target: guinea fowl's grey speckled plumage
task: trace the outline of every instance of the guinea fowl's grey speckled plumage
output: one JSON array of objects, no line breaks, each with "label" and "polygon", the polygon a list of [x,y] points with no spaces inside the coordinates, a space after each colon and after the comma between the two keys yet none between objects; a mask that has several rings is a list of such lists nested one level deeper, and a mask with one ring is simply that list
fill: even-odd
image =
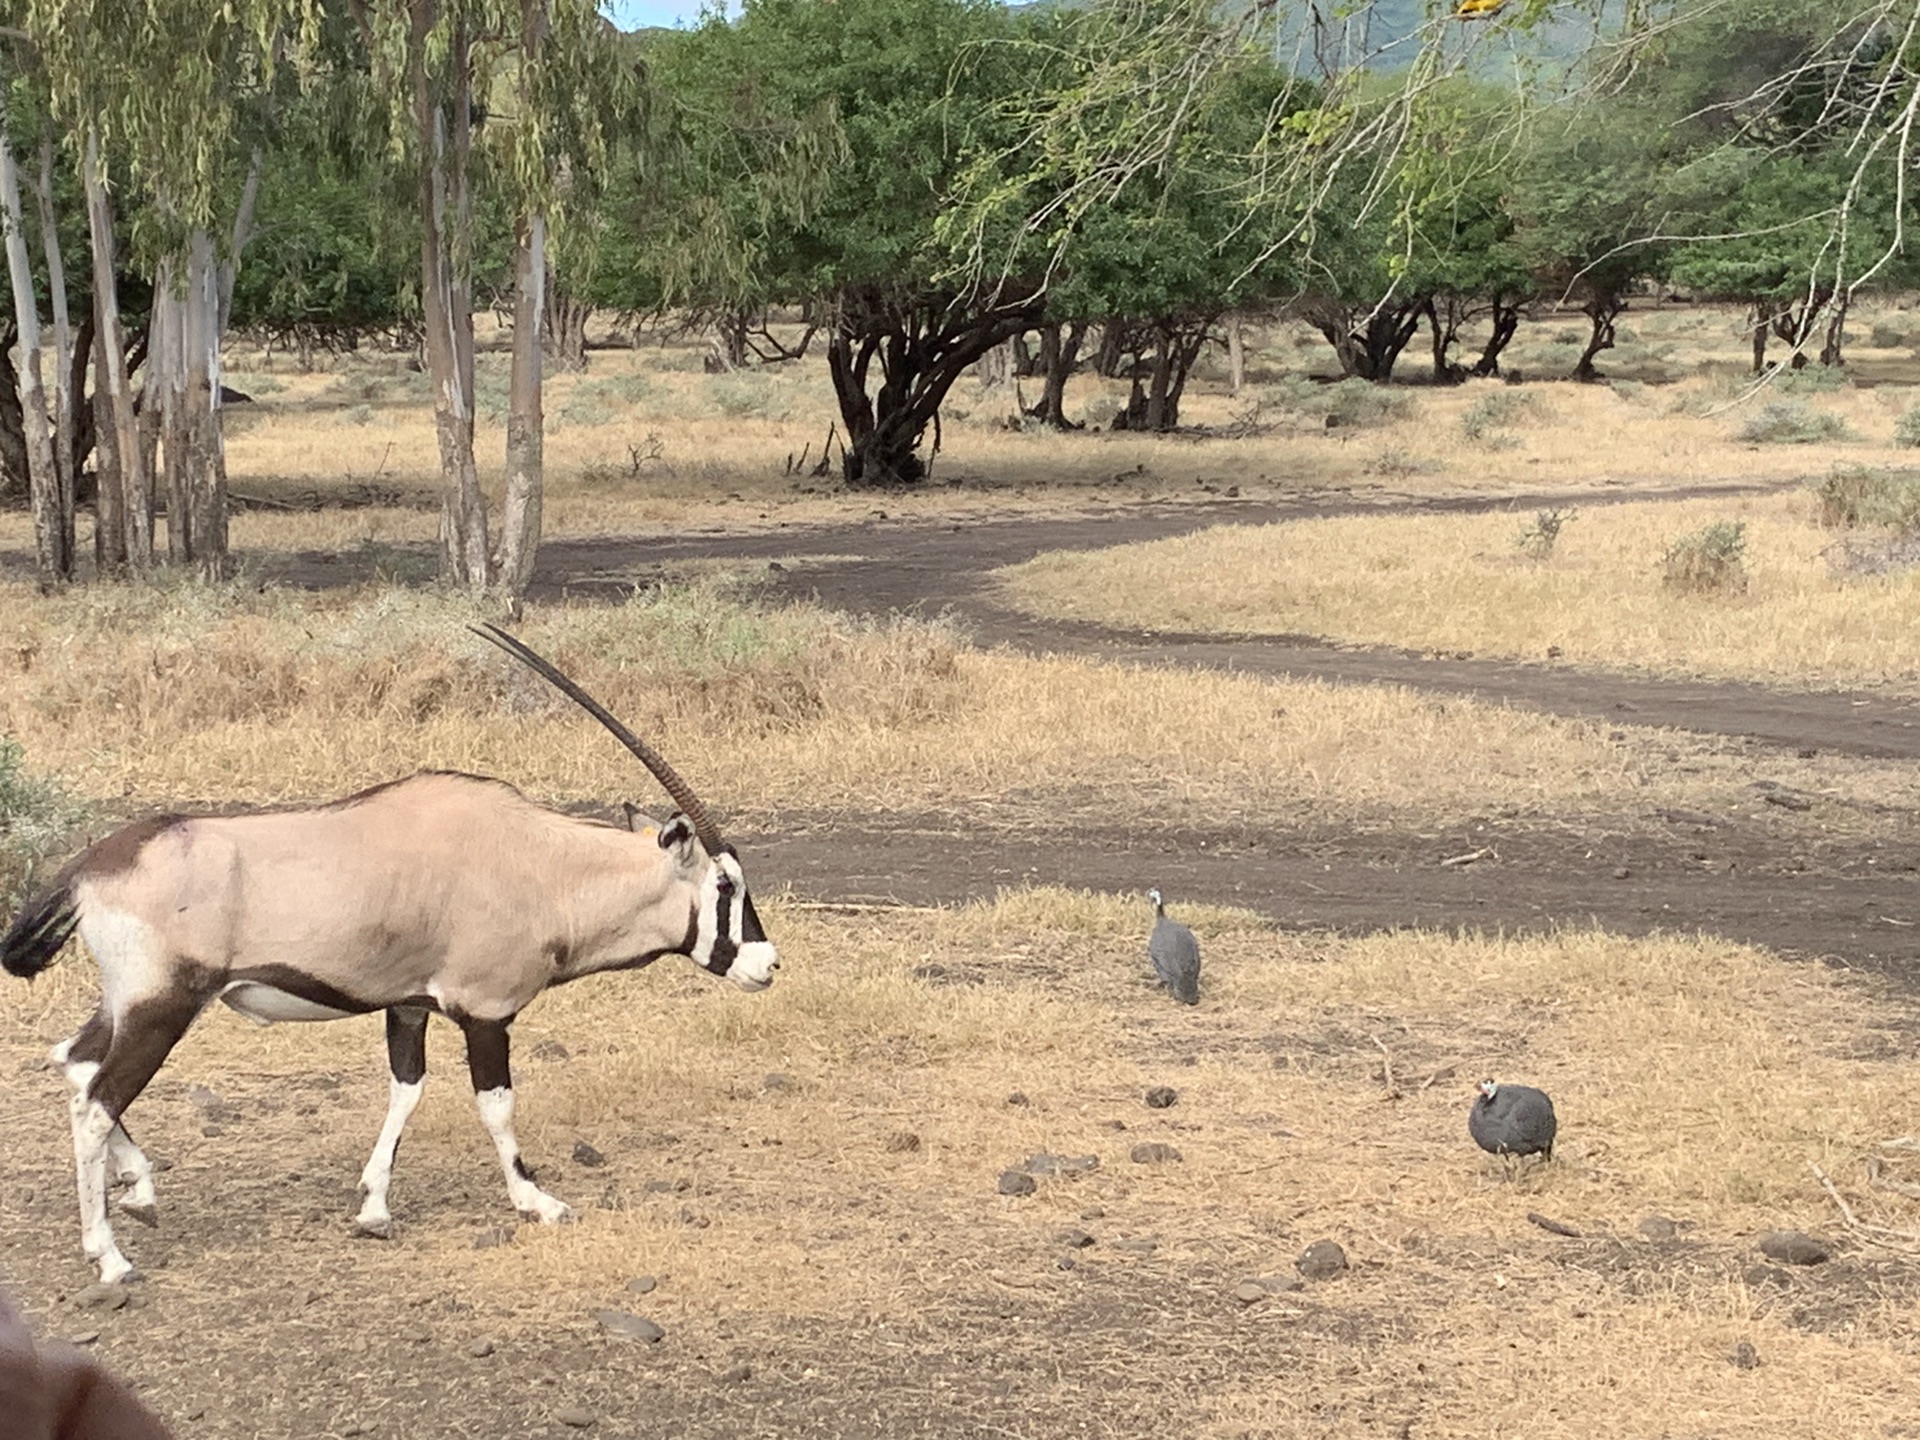
[{"label": "guinea fowl's grey speckled plumage", "polygon": [[1491,1079],[1481,1082],[1481,1092],[1470,1113],[1468,1125],[1470,1135],[1482,1149],[1494,1154],[1524,1156],[1539,1153],[1551,1157],[1558,1124],[1551,1100],[1542,1090],[1522,1085],[1497,1085]]},{"label": "guinea fowl's grey speckled plumage", "polygon": [[1157,917],[1148,944],[1148,952],[1157,976],[1178,1001],[1191,1005],[1198,1004],[1199,995],[1200,954],[1197,939],[1189,928],[1166,917],[1161,893],[1155,890],[1148,892]]}]

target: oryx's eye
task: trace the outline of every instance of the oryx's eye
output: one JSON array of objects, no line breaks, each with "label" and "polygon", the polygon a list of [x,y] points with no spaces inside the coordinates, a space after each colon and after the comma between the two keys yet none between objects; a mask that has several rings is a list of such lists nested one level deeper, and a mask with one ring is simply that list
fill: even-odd
[{"label": "oryx's eye", "polygon": [[717,894],[724,896],[730,896],[735,892],[736,886],[732,877],[721,871],[716,882]]}]

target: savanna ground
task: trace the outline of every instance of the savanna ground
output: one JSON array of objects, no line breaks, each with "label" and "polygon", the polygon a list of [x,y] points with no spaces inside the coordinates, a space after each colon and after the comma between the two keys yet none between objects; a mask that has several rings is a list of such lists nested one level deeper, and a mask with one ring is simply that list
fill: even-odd
[{"label": "savanna ground", "polygon": [[[163,1172],[160,1230],[118,1227],[147,1280],[120,1309],[83,1306],[62,1082],[43,1054],[91,1004],[84,956],[0,997],[0,1273],[47,1334],[87,1338],[189,1436],[645,1435],[1827,1435],[1920,1436],[1910,1391],[1920,1326],[1919,1154],[1888,1144],[1920,1126],[1915,583],[1890,530],[1825,526],[1811,489],[1844,465],[1900,470],[1896,433],[1920,376],[1903,310],[1864,319],[1849,384],[1741,402],[1738,316],[1683,308],[1634,318],[1613,385],[1370,390],[1305,383],[1324,346],[1284,326],[1261,335],[1242,395],[1203,375],[1180,438],[1008,431],[1009,394],[965,387],[924,494],[855,496],[809,474],[827,408],[817,367],[706,377],[691,346],[603,352],[549,398],[550,544],[522,633],[666,751],[737,832],[785,964],[773,991],[739,996],[673,962],[551,994],[516,1027],[522,1143],[581,1224],[514,1227],[447,1028],[433,1029],[434,1083],[401,1151],[392,1243],[352,1239],[353,1186],[386,1097],[377,1020],[260,1031],[224,1012],[206,1017],[129,1117]],[[480,612],[432,587],[431,431],[419,378],[390,357],[349,357],[320,374],[240,351],[231,463],[245,576],[230,587],[91,587],[47,598],[24,581],[25,517],[0,514],[0,728],[81,807],[72,838],[156,809],[323,799],[427,765],[479,770],[588,811],[650,796],[610,741],[460,628]],[[1465,1109],[1482,1072],[1544,1085],[1562,1116],[1560,1155],[1511,1177],[1465,1139]],[[1204,1003],[1186,1011],[1146,986],[1144,888],[1157,883],[1203,938]],[[1674,594],[1661,565],[1677,537],[1744,519],[1744,588]],[[1777,1227],[1821,1234],[1834,1258],[1792,1268],[1755,1249]],[[1294,1258],[1323,1237],[1345,1247],[1346,1274],[1297,1283]],[[1541,321],[1512,364],[1543,374],[1572,342]],[[643,1313],[667,1330],[657,1345],[605,1334],[597,1309]],[[1576,511],[1548,553],[1515,542],[1543,510]],[[1099,423],[1119,385],[1080,379],[1068,410]],[[1035,1194],[1001,1196],[997,1177],[1037,1156]],[[1776,438],[1742,438],[1770,404]]]}]

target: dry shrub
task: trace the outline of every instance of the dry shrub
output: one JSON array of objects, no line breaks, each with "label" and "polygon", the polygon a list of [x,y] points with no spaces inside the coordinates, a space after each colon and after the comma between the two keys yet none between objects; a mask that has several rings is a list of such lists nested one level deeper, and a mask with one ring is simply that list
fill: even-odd
[{"label": "dry shrub", "polygon": [[1828,527],[1881,526],[1909,532],[1920,528],[1920,473],[1863,466],[1850,466],[1837,469],[1816,488],[1820,523]]},{"label": "dry shrub", "polygon": [[1746,530],[1745,521],[1714,521],[1701,529],[1677,538],[1667,548],[1663,557],[1663,582],[1668,589],[1679,594],[1744,594],[1748,588],[1748,576],[1744,561]]}]

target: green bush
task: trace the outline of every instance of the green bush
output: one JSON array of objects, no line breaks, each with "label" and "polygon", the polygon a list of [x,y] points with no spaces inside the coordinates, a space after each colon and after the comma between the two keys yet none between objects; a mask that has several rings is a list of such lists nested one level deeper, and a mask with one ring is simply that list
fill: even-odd
[{"label": "green bush", "polygon": [[62,845],[69,833],[85,819],[86,807],[71,797],[55,779],[34,775],[25,768],[23,748],[12,737],[0,736],[0,918],[8,918],[25,897],[35,865]]},{"label": "green bush", "polygon": [[1908,531],[1920,530],[1920,473],[1860,466],[1840,467],[1816,488],[1821,524],[1830,527],[1873,526]]},{"label": "green bush", "polygon": [[1347,379],[1329,384],[1318,383],[1303,376],[1292,376],[1265,388],[1260,395],[1261,406],[1317,420],[1328,428],[1350,427],[1358,428],[1387,423],[1406,417],[1413,409],[1413,397],[1404,391],[1358,379]]},{"label": "green bush", "polygon": [[1904,411],[1897,420],[1894,432],[1894,442],[1896,446],[1904,448],[1920,447],[1920,406],[1913,406]]},{"label": "green bush", "polygon": [[1766,405],[1759,413],[1749,418],[1740,431],[1740,438],[1751,443],[1774,444],[1806,444],[1850,440],[1855,435],[1842,417],[1813,407],[1802,401],[1788,400]]},{"label": "green bush", "polygon": [[1479,399],[1463,414],[1461,424],[1464,435],[1471,441],[1496,445],[1512,445],[1512,439],[1499,434],[1503,427],[1513,424],[1530,415],[1536,407],[1535,397],[1530,393],[1510,388],[1502,388],[1490,392]]},{"label": "green bush", "polygon": [[1851,382],[1847,372],[1841,367],[1816,364],[1810,364],[1799,369],[1787,369],[1773,381],[1774,389],[1783,396],[1830,393],[1849,387]]},{"label": "green bush", "polygon": [[1745,521],[1717,521],[1677,539],[1669,545],[1663,557],[1664,583],[1669,590],[1684,594],[1744,593],[1749,585],[1744,563]]},{"label": "green bush", "polygon": [[746,369],[715,377],[709,384],[709,394],[715,406],[722,414],[732,418],[784,419],[789,412],[785,399],[766,375]]},{"label": "green bush", "polygon": [[1911,322],[1888,319],[1884,319],[1873,323],[1866,343],[1872,348],[1893,349],[1906,348],[1915,339],[1915,328]]},{"label": "green bush", "polygon": [[1549,559],[1555,551],[1558,539],[1565,526],[1578,514],[1572,509],[1564,510],[1557,508],[1541,509],[1536,515],[1532,524],[1521,532],[1516,540],[1516,545],[1531,558],[1543,561]]}]

